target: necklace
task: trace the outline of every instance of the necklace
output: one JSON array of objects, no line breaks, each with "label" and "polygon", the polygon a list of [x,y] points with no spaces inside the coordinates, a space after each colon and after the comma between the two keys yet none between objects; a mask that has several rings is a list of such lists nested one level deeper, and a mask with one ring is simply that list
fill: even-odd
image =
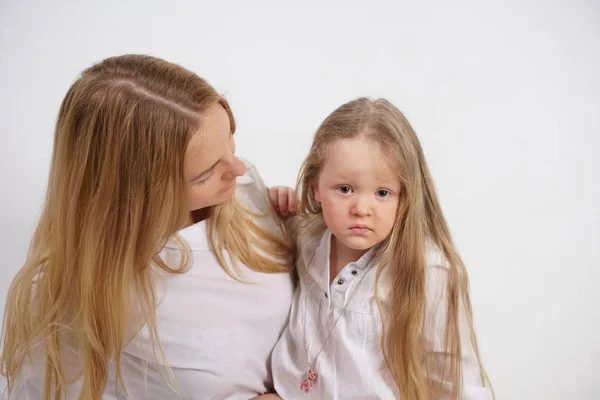
[{"label": "necklace", "polygon": [[[344,304],[328,333],[321,347],[314,358],[312,363],[309,362],[308,347],[306,337],[306,315],[308,296],[308,289],[304,293],[303,331],[303,341],[307,367],[307,373],[306,377],[302,382],[300,386],[300,390],[306,393],[310,392],[315,384],[318,376],[315,367],[316,362],[319,356],[324,349],[344,311],[351,301],[354,296],[357,292],[368,271],[365,270],[364,272],[350,296]],[[312,263],[313,254],[308,266]]]}]

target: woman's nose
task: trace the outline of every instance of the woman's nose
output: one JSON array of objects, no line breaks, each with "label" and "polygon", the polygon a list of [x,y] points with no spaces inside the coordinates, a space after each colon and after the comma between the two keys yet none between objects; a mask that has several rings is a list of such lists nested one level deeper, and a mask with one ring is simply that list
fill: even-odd
[{"label": "woman's nose", "polygon": [[230,167],[228,171],[224,176],[225,179],[235,179],[236,177],[244,175],[246,172],[246,167],[244,163],[244,162],[234,155],[232,155],[233,159],[231,163]]},{"label": "woman's nose", "polygon": [[235,159],[234,166],[233,170],[236,177],[244,175],[246,172],[246,167],[243,161],[238,158],[239,157],[234,156]]}]

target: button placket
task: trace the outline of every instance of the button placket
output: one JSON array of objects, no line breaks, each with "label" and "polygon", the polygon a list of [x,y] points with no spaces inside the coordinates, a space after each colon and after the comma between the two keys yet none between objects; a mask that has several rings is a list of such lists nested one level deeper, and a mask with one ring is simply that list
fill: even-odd
[{"label": "button placket", "polygon": [[341,273],[336,280],[333,281],[330,287],[330,296],[329,301],[339,305],[343,304],[343,300],[346,295],[345,293],[348,289],[348,285],[346,279],[344,279],[344,273]]},{"label": "button placket", "polygon": [[348,290],[352,290],[352,282],[356,279],[358,279],[360,274],[364,272],[360,270],[360,269],[355,262],[351,262],[344,267],[340,272],[337,278],[330,284],[329,288],[329,292],[330,296],[328,298],[326,292],[324,297],[329,300],[330,306],[332,302],[337,304],[339,299],[344,299]]}]

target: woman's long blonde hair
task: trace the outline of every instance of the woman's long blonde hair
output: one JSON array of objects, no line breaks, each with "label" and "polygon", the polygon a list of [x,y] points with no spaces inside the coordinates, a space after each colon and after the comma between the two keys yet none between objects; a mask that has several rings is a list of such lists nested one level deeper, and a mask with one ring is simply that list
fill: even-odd
[{"label": "woman's long blonde hair", "polygon": [[[81,399],[100,399],[107,381],[109,361],[115,361],[117,385],[125,386],[121,375],[120,354],[131,334],[132,322],[147,323],[155,349],[164,358],[158,342],[155,317],[156,303],[154,271],[182,274],[187,270],[186,244],[182,242],[182,264],[170,267],[159,257],[159,251],[181,227],[189,212],[185,203],[188,187],[184,166],[184,156],[191,137],[201,127],[203,112],[213,105],[220,104],[229,114],[232,132],[236,126],[229,105],[206,81],[182,67],[150,56],[125,55],[106,59],[84,71],[68,91],[61,105],[56,125],[53,153],[45,204],[25,263],[10,286],[4,317],[0,366],[10,394],[21,371],[34,352],[41,350],[45,364],[43,397],[60,399],[64,396],[71,379],[82,378]],[[224,248],[233,260],[261,272],[280,272],[288,270],[289,245],[262,230],[251,220],[255,217],[234,199],[210,210],[209,236],[213,250],[225,271],[234,276],[225,261]],[[68,343],[79,356],[76,377],[66,372]]]},{"label": "woman's long blonde hair", "polygon": [[[389,300],[389,314],[382,318],[383,326],[382,349],[386,363],[403,399],[415,400],[438,398],[442,392],[439,376],[435,379],[429,368],[436,360],[428,359],[425,343],[426,315],[426,250],[428,239],[441,251],[447,262],[448,276],[446,287],[447,302],[444,353],[450,360],[442,363],[444,370],[440,374],[445,381],[452,383],[451,399],[459,399],[462,393],[461,342],[459,327],[459,311],[464,312],[468,325],[469,342],[480,365],[481,363],[473,328],[467,273],[451,239],[420,144],[414,131],[405,116],[395,107],[384,99],[373,100],[360,98],[341,106],[326,118],[316,132],[309,154],[304,162],[299,175],[297,189],[299,200],[298,212],[312,221],[322,213],[321,206],[315,199],[312,186],[318,177],[333,144],[342,139],[365,137],[379,144],[383,152],[395,165],[402,185],[399,208],[391,235],[382,244],[376,256],[379,263],[376,288],[383,282],[386,288],[391,288]],[[484,383],[489,384],[485,371],[480,367],[481,378]],[[319,229],[323,224],[311,224]],[[380,281],[385,275],[385,282]],[[381,311],[379,295],[378,304]]]}]

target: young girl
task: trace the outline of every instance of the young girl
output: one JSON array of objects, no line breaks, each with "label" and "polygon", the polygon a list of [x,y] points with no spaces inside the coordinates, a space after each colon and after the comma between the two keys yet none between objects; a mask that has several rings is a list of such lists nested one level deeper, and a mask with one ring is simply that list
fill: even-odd
[{"label": "young girl", "polygon": [[[430,399],[447,398],[486,399],[494,396],[482,367],[473,328],[466,270],[452,242],[419,141],[405,116],[388,101],[361,98],[338,107],[319,127],[298,179],[298,214],[292,224],[297,246],[297,270],[300,280],[294,296],[289,324],[273,353],[273,373],[276,392],[284,399],[307,397],[318,399]],[[293,199],[286,196],[289,191],[275,189],[269,194],[281,215],[294,208]]]}]

